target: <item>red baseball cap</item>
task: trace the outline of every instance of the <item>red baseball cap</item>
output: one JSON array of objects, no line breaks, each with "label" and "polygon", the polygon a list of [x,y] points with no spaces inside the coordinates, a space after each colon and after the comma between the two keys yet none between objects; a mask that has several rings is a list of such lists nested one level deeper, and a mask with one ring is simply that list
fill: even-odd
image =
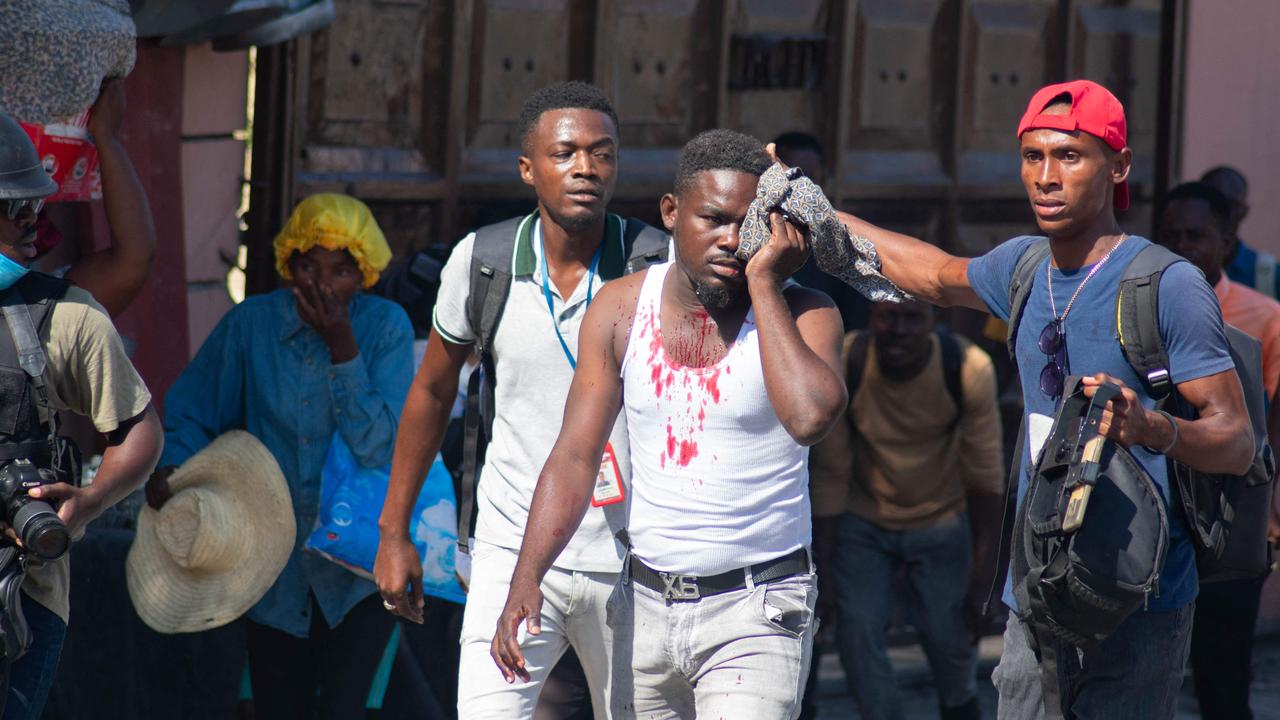
[{"label": "red baseball cap", "polygon": [[[1103,86],[1088,80],[1077,80],[1046,86],[1033,95],[1017,129],[1018,139],[1030,129],[1050,129],[1068,132],[1081,131],[1099,138],[1114,151],[1119,151],[1126,147],[1127,126],[1124,109],[1119,100]],[[1118,211],[1129,208],[1129,190],[1127,181],[1116,186],[1114,193],[1114,206]],[[1062,115],[1042,114],[1045,108],[1064,95],[1070,97],[1070,110]]]}]

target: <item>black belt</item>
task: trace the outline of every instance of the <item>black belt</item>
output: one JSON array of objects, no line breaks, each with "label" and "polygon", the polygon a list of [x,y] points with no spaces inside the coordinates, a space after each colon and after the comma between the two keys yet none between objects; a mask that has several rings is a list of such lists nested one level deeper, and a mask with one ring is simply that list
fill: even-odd
[{"label": "black belt", "polygon": [[659,593],[667,600],[691,600],[746,588],[746,572],[750,571],[753,584],[757,585],[807,572],[811,569],[808,552],[803,547],[789,554],[747,567],[728,571],[715,575],[702,577],[690,575],[680,575],[653,570],[633,555],[629,559],[628,565],[630,580],[642,586]]}]

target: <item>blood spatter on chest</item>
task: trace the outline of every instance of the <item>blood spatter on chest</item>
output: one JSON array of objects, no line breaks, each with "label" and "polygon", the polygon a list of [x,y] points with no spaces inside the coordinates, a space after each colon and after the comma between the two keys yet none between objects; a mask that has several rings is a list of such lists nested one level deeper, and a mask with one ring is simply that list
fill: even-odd
[{"label": "blood spatter on chest", "polygon": [[667,434],[664,453],[660,458],[661,467],[665,468],[668,459],[681,467],[686,467],[698,455],[699,451],[697,440],[693,437],[677,437],[672,424],[668,423],[665,428]]},{"label": "blood spatter on chest", "polygon": [[[710,406],[718,405],[722,400],[721,373],[729,374],[728,367],[718,367],[714,364],[723,358],[723,348],[715,348],[707,339],[708,332],[716,332],[705,312],[693,317],[694,323],[701,322],[702,326],[678,348],[664,348],[664,338],[656,318],[658,307],[654,305],[650,308],[641,330],[642,339],[647,340],[647,356],[648,377],[659,406],[668,411],[665,442],[660,445],[660,466],[665,469],[671,463],[678,467],[687,467],[700,453],[699,445]],[[686,359],[698,363],[703,367],[691,367],[679,361]]]}]

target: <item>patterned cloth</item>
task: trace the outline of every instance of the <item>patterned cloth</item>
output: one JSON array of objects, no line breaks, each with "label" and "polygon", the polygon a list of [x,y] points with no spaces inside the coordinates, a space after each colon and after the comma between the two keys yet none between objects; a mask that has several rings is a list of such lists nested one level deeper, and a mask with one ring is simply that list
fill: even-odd
[{"label": "patterned cloth", "polygon": [[0,44],[0,108],[20,121],[41,124],[64,121],[79,115],[94,103],[104,78],[123,77],[132,70],[135,60],[135,30],[128,0],[0,0],[0,28],[6,29],[4,42]]},{"label": "patterned cloth", "polygon": [[779,209],[792,220],[808,227],[814,255],[820,269],[849,285],[873,302],[901,302],[911,297],[881,273],[881,264],[873,244],[863,236],[850,236],[847,229],[838,219],[832,206],[820,187],[804,176],[799,168],[786,169],[776,162],[760,177],[756,198],[751,204],[741,230],[737,256],[744,261],[748,260],[769,240],[771,233],[768,214],[771,210]]}]

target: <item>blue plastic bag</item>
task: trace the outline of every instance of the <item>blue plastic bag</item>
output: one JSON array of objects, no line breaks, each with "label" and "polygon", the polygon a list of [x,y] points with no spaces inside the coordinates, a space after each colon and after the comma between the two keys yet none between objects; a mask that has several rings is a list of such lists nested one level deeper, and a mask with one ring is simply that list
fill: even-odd
[{"label": "blue plastic bag", "polygon": [[[316,527],[305,544],[305,548],[321,555],[370,580],[379,542],[378,520],[389,485],[389,467],[369,468],[361,466],[339,433],[334,435],[322,472],[321,504]],[[413,512],[409,534],[423,562],[423,590],[425,594],[461,604],[465,602],[465,594],[457,580],[455,572],[455,551],[457,544],[457,512],[451,477],[438,454],[427,475]]]}]

